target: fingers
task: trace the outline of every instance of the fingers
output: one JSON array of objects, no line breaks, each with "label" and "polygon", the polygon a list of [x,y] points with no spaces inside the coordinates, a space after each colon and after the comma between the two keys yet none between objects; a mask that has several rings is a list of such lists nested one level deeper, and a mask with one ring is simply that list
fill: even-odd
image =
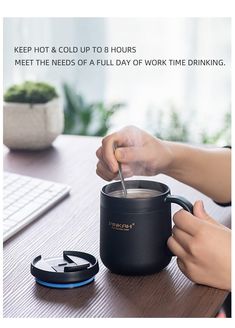
[{"label": "fingers", "polygon": [[[119,180],[120,178],[118,174],[118,172],[114,172],[110,170],[110,169],[106,163],[103,158],[102,149],[102,147],[100,147],[96,152],[96,156],[98,157],[99,161],[97,165],[96,173],[102,178],[108,181],[110,181],[114,179]],[[128,178],[133,176],[133,172],[129,165],[123,164],[122,165],[122,171],[124,178]]]},{"label": "fingers", "polygon": [[192,241],[192,236],[189,234],[180,229],[175,225],[172,230],[172,234],[175,240],[187,251],[191,250],[190,249],[190,245]]},{"label": "fingers", "polygon": [[143,161],[143,147],[137,147],[133,146],[131,147],[123,147],[117,148],[115,152],[115,156],[118,161],[122,163],[139,162]]},{"label": "fingers", "polygon": [[174,214],[173,219],[174,222],[177,227],[187,233],[193,236],[197,233],[201,226],[201,224],[200,220],[190,213],[184,210],[180,210]]},{"label": "fingers", "polygon": [[96,155],[99,160],[103,160],[102,151],[102,147],[99,147],[96,152]]},{"label": "fingers", "polygon": [[118,164],[114,153],[114,149],[113,147],[115,142],[115,138],[111,135],[102,140],[102,146],[101,153],[102,159],[106,164],[111,172],[113,172],[113,173],[118,171]]},{"label": "fingers", "polygon": [[96,152],[96,155],[99,160],[97,164],[96,172],[97,174],[98,175],[105,180],[110,181],[115,178],[116,174],[114,171],[113,173],[103,159],[102,148],[101,146]]},{"label": "fingers", "polygon": [[128,146],[130,145],[130,141],[128,137],[128,134],[122,132],[118,132],[105,137],[102,141],[102,147],[98,154],[102,156],[103,161],[106,163],[112,173],[117,172],[118,168],[118,165],[116,157],[114,151],[114,145],[118,146],[116,147],[123,146]]},{"label": "fingers", "polygon": [[[118,178],[117,174],[118,172],[118,160],[123,157],[126,158],[124,149],[124,146],[120,152],[118,147],[114,153],[114,145],[119,146],[126,145],[129,150],[131,143],[131,141],[127,134],[122,132],[122,133],[118,132],[110,135],[106,137],[102,140],[102,145],[96,152],[96,156],[98,157],[99,161],[97,165],[97,169],[96,171],[99,176],[108,181],[110,181],[116,177]],[[123,175],[125,178],[133,176],[133,173],[131,169],[128,165],[122,164]]]},{"label": "fingers", "polygon": [[183,247],[179,244],[173,236],[172,236],[170,237],[169,237],[167,241],[167,245],[173,254],[177,256],[178,257],[184,257],[186,256],[186,252]]},{"label": "fingers", "polygon": [[177,258],[177,263],[180,270],[185,274],[186,270],[186,267],[184,263],[181,259]]},{"label": "fingers", "polygon": [[195,202],[193,209],[194,215],[199,218],[208,222],[216,224],[220,224],[217,222],[209,216],[206,212],[204,208],[203,202],[200,200],[199,200]]},{"label": "fingers", "polygon": [[134,175],[133,172],[132,167],[126,164],[123,164],[121,165],[123,176],[127,178],[128,177],[130,177]]},{"label": "fingers", "polygon": [[99,160],[105,164],[110,171],[114,173],[118,171],[118,164],[114,154],[113,143],[105,141],[106,138],[102,140],[102,146],[98,148],[97,152],[96,150],[96,155]]},{"label": "fingers", "polygon": [[115,173],[118,169],[118,165],[117,160],[121,160],[117,158],[115,157],[119,155],[121,156],[119,152],[118,151],[114,153],[114,144],[117,148],[121,147],[125,149],[125,147],[129,148],[135,145],[139,145],[140,141],[142,138],[143,131],[142,131],[137,128],[132,126],[129,126],[115,133],[109,135],[102,139],[102,146],[97,152],[97,157],[103,160],[109,168],[111,172]]},{"label": "fingers", "polygon": [[192,236],[196,235],[201,228],[203,223],[202,220],[211,223],[216,224],[220,224],[213,219],[205,212],[202,201],[196,201],[194,205],[194,215],[184,210],[181,210],[175,213],[173,217],[173,220],[176,226],[176,227],[189,234]]},{"label": "fingers", "polygon": [[177,262],[178,266],[182,273],[183,273],[188,277],[187,273],[187,269],[186,265],[188,256],[187,257],[187,253],[184,249],[174,238],[175,237],[170,237],[167,242],[168,246],[173,254],[177,256]]},{"label": "fingers", "polygon": [[203,219],[207,219],[209,216],[205,211],[203,203],[201,200],[197,200],[199,201],[196,201],[194,205],[193,210],[194,215],[198,217],[199,218]]},{"label": "fingers", "polygon": [[102,178],[107,181],[112,181],[110,180],[116,179],[114,178],[118,175],[110,171],[108,167],[107,168],[106,164],[100,161],[97,164],[96,172],[98,176],[99,175]]}]

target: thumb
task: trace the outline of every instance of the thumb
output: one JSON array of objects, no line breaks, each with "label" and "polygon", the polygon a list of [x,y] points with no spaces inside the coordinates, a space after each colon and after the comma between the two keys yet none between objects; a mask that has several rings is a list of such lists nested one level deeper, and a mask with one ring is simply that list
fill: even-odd
[{"label": "thumb", "polygon": [[115,156],[117,160],[118,161],[122,163],[129,163],[141,161],[143,160],[143,149],[140,148],[142,147],[120,147],[115,150]]},{"label": "thumb", "polygon": [[203,202],[200,200],[199,200],[195,202],[193,209],[193,214],[197,217],[203,220],[205,220],[212,223],[216,223],[217,222],[208,215],[210,214],[207,214],[204,208]]}]

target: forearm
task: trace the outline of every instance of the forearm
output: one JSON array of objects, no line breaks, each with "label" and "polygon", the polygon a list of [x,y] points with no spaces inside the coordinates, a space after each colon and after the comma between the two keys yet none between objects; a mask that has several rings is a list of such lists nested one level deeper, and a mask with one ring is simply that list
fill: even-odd
[{"label": "forearm", "polygon": [[231,151],[225,148],[217,149],[206,149],[194,147],[188,145],[166,141],[165,143],[169,148],[172,155],[172,159],[170,164],[166,169],[164,173],[196,189],[205,194],[217,202],[226,203],[231,201]]}]

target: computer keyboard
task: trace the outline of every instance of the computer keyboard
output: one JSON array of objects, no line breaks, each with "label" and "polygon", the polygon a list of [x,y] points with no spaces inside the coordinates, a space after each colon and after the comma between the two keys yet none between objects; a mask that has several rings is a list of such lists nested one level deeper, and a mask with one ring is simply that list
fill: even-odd
[{"label": "computer keyboard", "polygon": [[63,198],[68,195],[70,191],[70,187],[66,185],[44,180],[7,172],[4,172],[3,209],[3,241],[5,241],[41,215],[56,204]]}]

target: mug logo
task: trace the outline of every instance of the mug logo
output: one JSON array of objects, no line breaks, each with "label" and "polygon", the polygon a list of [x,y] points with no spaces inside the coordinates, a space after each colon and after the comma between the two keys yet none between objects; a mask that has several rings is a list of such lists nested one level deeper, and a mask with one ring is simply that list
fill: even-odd
[{"label": "mug logo", "polygon": [[120,223],[109,221],[109,227],[110,225],[111,229],[121,231],[129,231],[134,228],[135,224],[136,223],[129,223],[131,224],[124,223]]}]

